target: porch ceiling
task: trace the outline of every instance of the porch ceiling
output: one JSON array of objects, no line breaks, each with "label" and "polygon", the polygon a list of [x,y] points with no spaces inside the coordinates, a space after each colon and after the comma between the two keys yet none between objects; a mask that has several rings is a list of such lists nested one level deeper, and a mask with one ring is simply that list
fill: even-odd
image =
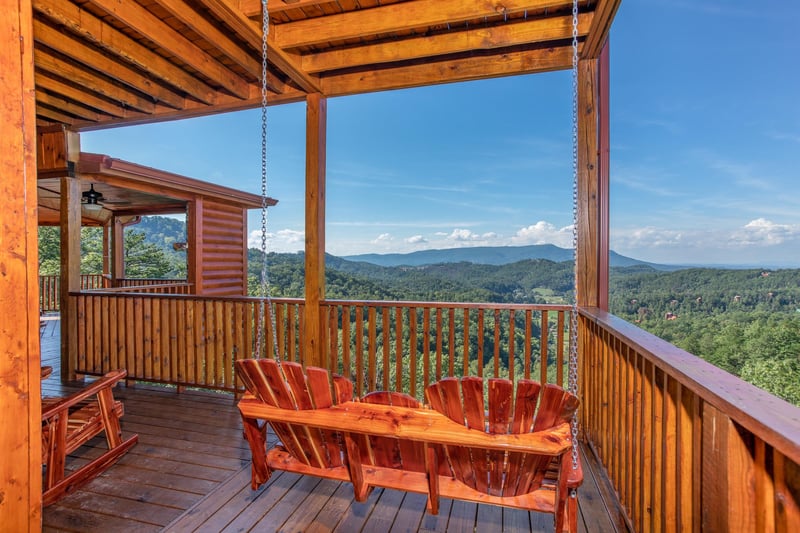
[{"label": "porch ceiling", "polygon": [[[67,124],[77,131],[119,124],[157,121],[260,106],[261,48],[261,5],[259,0],[133,0],[123,3],[112,0],[33,0],[37,113],[38,125]],[[269,0],[270,18],[269,40],[268,99],[273,104],[297,101],[314,92],[334,96],[570,68],[571,64],[571,0]],[[620,0],[580,1],[579,40],[582,57],[597,57]]]},{"label": "porch ceiling", "polygon": [[[261,196],[231,188],[187,177],[102,155],[82,152],[80,156],[73,175],[81,180],[81,189],[84,193],[92,187],[103,196],[98,202],[103,209],[92,212],[83,204],[81,213],[82,225],[104,225],[113,217],[134,217],[148,215],[185,213],[190,201],[206,198],[248,209],[261,208]],[[51,177],[40,177],[37,182],[39,215],[39,225],[60,225],[60,176]],[[277,205],[277,200],[267,197],[267,206]]]}]

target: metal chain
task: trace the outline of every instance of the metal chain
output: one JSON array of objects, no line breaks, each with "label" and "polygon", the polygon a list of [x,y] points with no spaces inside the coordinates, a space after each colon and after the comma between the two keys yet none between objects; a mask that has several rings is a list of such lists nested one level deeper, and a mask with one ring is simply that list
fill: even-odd
[{"label": "metal chain", "polygon": [[[577,396],[578,386],[578,296],[579,289],[578,280],[578,131],[578,0],[573,0],[572,15],[572,147],[573,193],[573,228],[574,280],[574,299],[570,319],[570,333],[568,385],[570,392]],[[576,410],[571,423],[572,445],[572,466],[575,471],[578,467],[578,414]]]},{"label": "metal chain", "polygon": [[267,94],[268,90],[267,81],[268,57],[267,44],[269,25],[269,16],[267,4],[267,0],[262,0],[262,58],[261,81],[261,219],[261,251],[262,259],[260,296],[261,296],[259,307],[261,319],[257,327],[257,348],[256,352],[258,357],[265,356],[266,344],[264,337],[264,321],[265,313],[269,314],[271,329],[271,338],[274,350],[274,356],[279,359],[277,339],[275,334],[276,326],[275,318],[272,308],[271,293],[268,274],[267,245],[267,216],[268,206],[267,183]]}]

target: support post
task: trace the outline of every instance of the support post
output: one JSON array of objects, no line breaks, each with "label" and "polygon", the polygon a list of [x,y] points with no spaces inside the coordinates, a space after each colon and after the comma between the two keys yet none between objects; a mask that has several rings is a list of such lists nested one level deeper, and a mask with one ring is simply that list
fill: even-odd
[{"label": "support post", "polygon": [[0,145],[0,212],[2,216],[0,227],[0,307],[6,311],[0,325],[0,419],[7,421],[0,430],[0,448],[3,456],[0,462],[0,514],[3,530],[31,532],[41,530],[41,430],[39,316],[37,214],[36,129],[34,82],[32,9],[30,0],[1,1],[0,4]]},{"label": "support post", "polygon": [[[607,87],[601,88],[608,82],[606,57],[605,63],[600,59],[581,59],[578,65],[578,181],[577,199],[578,203],[578,261],[577,267],[578,287],[578,306],[608,308],[608,272],[609,236],[608,213],[609,208],[608,187],[608,114]],[[607,43],[603,51],[607,57]],[[601,75],[603,68],[607,73]]]},{"label": "support post", "polygon": [[326,366],[323,357],[321,314],[320,303],[325,297],[325,192],[327,100],[318,93],[312,93],[307,96],[306,147],[306,194],[305,217],[305,300],[304,341],[301,356],[304,365]]},{"label": "support post", "polygon": [[80,268],[81,190],[79,179],[72,177],[61,177],[61,214],[60,218],[61,260],[61,293],[60,297],[61,321],[61,378],[64,382],[76,379],[77,357],[77,340],[75,336],[77,331],[77,320],[76,311],[71,304],[69,296],[70,292],[80,291]]},{"label": "support post", "polygon": [[119,278],[124,278],[125,272],[124,249],[124,230],[125,226],[119,218],[114,216],[112,220],[111,235],[111,241],[110,245],[111,251],[110,287],[117,287]]}]

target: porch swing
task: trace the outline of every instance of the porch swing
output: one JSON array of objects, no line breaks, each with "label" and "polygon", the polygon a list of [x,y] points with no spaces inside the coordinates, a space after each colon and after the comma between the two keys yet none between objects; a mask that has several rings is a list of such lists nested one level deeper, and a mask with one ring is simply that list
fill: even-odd
[{"label": "porch swing", "polygon": [[[403,392],[376,391],[355,399],[353,382],[324,369],[281,360],[277,344],[267,268],[267,116],[267,43],[269,20],[266,0],[262,0],[262,119],[261,182],[262,186],[261,239],[262,266],[260,315],[253,358],[236,361],[236,371],[247,391],[238,405],[252,456],[251,485],[254,490],[267,482],[273,469],[277,469],[353,483],[355,500],[364,502],[374,486],[426,494],[428,513],[438,514],[440,496],[554,514],[555,531],[577,531],[577,490],[583,478],[577,447],[577,349],[577,127],[578,1],[573,0],[572,12],[573,158],[573,246],[576,258],[575,296],[570,321],[568,389],[527,379],[513,381],[497,378],[447,377],[425,387],[425,405]],[[268,312],[274,358],[266,357],[265,318]],[[267,423],[282,443],[267,451]]]}]

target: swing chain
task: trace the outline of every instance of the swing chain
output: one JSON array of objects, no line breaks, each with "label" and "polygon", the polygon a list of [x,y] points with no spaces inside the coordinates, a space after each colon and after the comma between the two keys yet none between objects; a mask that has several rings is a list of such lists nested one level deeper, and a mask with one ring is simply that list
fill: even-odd
[{"label": "swing chain", "polygon": [[258,358],[266,355],[266,342],[264,338],[264,321],[265,313],[269,313],[271,328],[271,335],[275,357],[279,358],[277,341],[275,334],[276,325],[275,318],[272,308],[271,294],[268,275],[267,246],[267,213],[268,207],[267,184],[267,97],[268,87],[267,80],[268,60],[267,43],[269,28],[269,16],[267,4],[267,0],[262,0],[262,48],[261,83],[261,216],[261,249],[262,259],[259,313],[260,318],[257,328],[256,353]]},{"label": "swing chain", "polygon": [[[573,195],[573,226],[572,230],[574,262],[574,298],[570,318],[570,333],[568,385],[569,391],[577,397],[578,387],[578,271],[578,148],[578,0],[573,0],[572,13],[572,145]],[[571,422],[572,448],[572,465],[574,471],[578,469],[578,415],[576,410]]]}]

